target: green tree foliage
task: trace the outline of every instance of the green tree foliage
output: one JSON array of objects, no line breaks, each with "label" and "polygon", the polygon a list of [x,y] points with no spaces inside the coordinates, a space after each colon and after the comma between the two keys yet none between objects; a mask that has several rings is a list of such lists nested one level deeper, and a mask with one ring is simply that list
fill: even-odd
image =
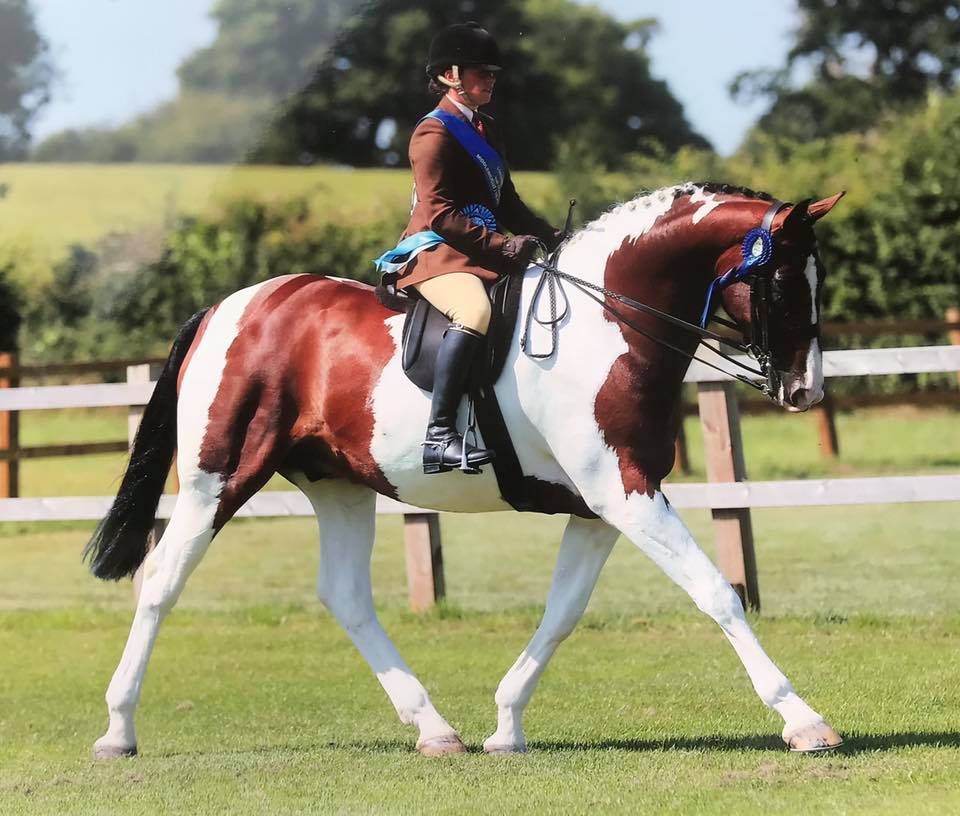
[{"label": "green tree foliage", "polygon": [[653,32],[652,22],[620,23],[594,7],[577,5],[569,0],[490,0],[470,5],[470,12],[440,0],[373,0],[348,19],[308,85],[291,100],[253,157],[259,161],[288,163],[317,158],[332,159],[356,166],[405,163],[406,147],[412,127],[435,102],[427,93],[424,71],[427,47],[433,34],[445,26],[474,16],[495,33],[505,54],[506,69],[499,79],[492,111],[505,122],[508,152],[512,165],[521,168],[549,168],[555,152],[555,140],[574,135],[591,143],[599,160],[606,166],[618,166],[625,154],[654,139],[672,151],[685,144],[707,145],[685,121],[681,107],[664,84],[651,78],[644,48]]},{"label": "green tree foliage", "polygon": [[184,90],[225,93],[233,96],[259,96],[276,98],[301,88],[324,57],[345,17],[360,6],[360,0],[218,0],[211,14],[218,24],[218,34],[214,43],[190,56],[179,68],[178,74]]},{"label": "green tree foliage", "polygon": [[0,351],[14,351],[19,348],[18,335],[22,320],[23,298],[21,290],[15,280],[13,264],[8,262],[0,266]]},{"label": "green tree foliage", "polygon": [[241,161],[269,120],[270,105],[259,97],[246,98],[229,96],[218,92],[187,92],[117,129],[94,128],[77,130],[71,129],[52,135],[37,146],[31,155],[35,161],[84,162],[132,162],[232,163]]},{"label": "green tree foliage", "polygon": [[864,207],[828,226],[826,235],[834,261],[833,279],[827,301],[828,313],[834,317],[942,318],[947,307],[960,303],[960,160],[960,93],[945,97],[935,93],[924,108],[897,122],[877,145],[873,162],[878,178],[888,183],[878,185]]},{"label": "green tree foliage", "polygon": [[[819,0],[797,0],[802,21],[784,67],[776,70],[751,71],[740,75],[731,86],[734,94],[742,98],[765,96],[772,100],[772,109],[758,122],[757,131],[799,140],[845,132],[866,130],[879,122],[884,114],[910,108],[923,100],[929,89],[948,90],[955,87],[960,65],[960,5],[954,0]],[[799,89],[790,84],[791,71],[801,64],[814,73],[808,84]]]},{"label": "green tree foliage", "polygon": [[0,0],[0,161],[20,159],[24,156],[30,139],[30,124],[34,117],[50,98],[50,88],[53,72],[46,43],[37,31],[32,8],[27,0]]},{"label": "green tree foliage", "polygon": [[[59,360],[161,353],[188,316],[237,290],[278,275],[308,272],[374,281],[373,259],[396,238],[401,225],[377,223],[354,227],[315,223],[302,199],[274,205],[237,201],[220,217],[180,219],[161,247],[152,246],[153,239],[136,236],[113,236],[93,251],[76,246],[56,269],[53,281],[38,294],[27,314],[26,347],[31,358]],[[130,262],[139,255],[145,260]]]}]

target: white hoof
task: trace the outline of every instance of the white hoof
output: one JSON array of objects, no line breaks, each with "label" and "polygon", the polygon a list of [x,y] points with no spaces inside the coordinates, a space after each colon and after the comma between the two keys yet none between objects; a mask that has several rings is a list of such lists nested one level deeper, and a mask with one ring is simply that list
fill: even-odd
[{"label": "white hoof", "polygon": [[788,734],[784,732],[783,739],[791,752],[813,753],[831,750],[843,744],[843,739],[834,729],[825,722],[821,722],[798,729]]},{"label": "white hoof", "polygon": [[102,738],[95,742],[93,749],[94,758],[98,760],[111,760],[135,757],[138,753],[137,745],[129,746],[123,746],[107,743]]},{"label": "white hoof", "polygon": [[484,752],[488,754],[495,755],[524,754],[527,752],[527,747],[525,742],[519,744],[500,740],[494,734],[484,742],[483,747]]},{"label": "white hoof", "polygon": [[416,749],[421,755],[429,757],[436,757],[457,754],[466,753],[467,749],[459,737],[455,734],[450,734],[431,738],[417,742]]}]

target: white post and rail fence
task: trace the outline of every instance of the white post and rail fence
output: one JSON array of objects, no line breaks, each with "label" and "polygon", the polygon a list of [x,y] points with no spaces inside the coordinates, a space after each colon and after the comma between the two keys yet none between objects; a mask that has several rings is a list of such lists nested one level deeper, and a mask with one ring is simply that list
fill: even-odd
[{"label": "white post and rail fence", "polygon": [[[694,362],[685,381],[697,384],[708,482],[664,485],[664,493],[676,508],[710,508],[714,521],[718,566],[748,606],[759,610],[760,598],[750,514],[751,508],[798,506],[960,501],[960,475],[916,476],[779,481],[748,481],[745,465],[734,382],[728,375]],[[130,412],[130,439],[135,432],[141,409],[151,395],[157,368],[147,364],[127,366],[127,383],[18,387],[9,360],[0,360],[0,370],[7,363],[6,380],[0,379],[0,451],[16,446],[16,413],[28,410],[126,406]],[[409,601],[414,610],[426,610],[445,594],[439,520],[437,513],[378,497],[377,512],[403,514]],[[824,371],[826,378],[876,375],[960,372],[960,345],[880,349],[832,351],[824,353]],[[51,497],[47,498],[0,498],[0,521],[99,520],[107,511],[113,497]],[[313,511],[307,499],[296,491],[261,491],[238,511],[240,517],[313,516]],[[15,457],[0,457],[0,496],[15,494],[15,470],[9,468]],[[167,494],[160,500],[156,536],[171,513],[175,496]],[[117,443],[99,443],[103,449],[117,450]]]}]

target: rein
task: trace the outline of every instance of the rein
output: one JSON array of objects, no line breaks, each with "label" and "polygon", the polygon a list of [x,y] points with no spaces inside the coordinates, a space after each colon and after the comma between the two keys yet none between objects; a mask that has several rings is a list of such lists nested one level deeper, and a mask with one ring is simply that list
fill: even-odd
[{"label": "rein", "polygon": [[[661,346],[730,376],[773,399],[780,380],[773,367],[769,345],[769,278],[758,273],[768,266],[773,256],[772,222],[777,213],[787,205],[775,200],[764,215],[761,226],[748,232],[742,244],[742,263],[712,281],[708,291],[700,325],[694,324],[606,288],[561,271],[556,265],[557,251],[550,261],[541,265],[542,273],[532,297],[521,339],[521,349],[531,359],[545,359],[553,356],[557,348],[559,324],[569,312],[569,300],[561,281],[566,281],[599,304],[619,322]],[[698,337],[698,345],[707,340],[717,341],[757,360],[757,368],[750,367],[717,348],[712,350],[724,360],[765,381],[759,383],[743,374],[729,371],[692,353],[686,351],[642,328],[608,303],[606,297],[635,310],[648,314]],[[733,341],[706,329],[715,294],[733,283],[749,280],[751,288],[751,338],[749,343]],[[537,355],[529,350],[529,331],[533,320],[551,332],[551,344],[549,352]],[[546,285],[550,301],[550,319],[544,320],[537,315],[537,308]],[[739,326],[729,321],[714,317],[716,322],[739,331]],[[563,297],[563,312],[557,315],[557,291]]]}]

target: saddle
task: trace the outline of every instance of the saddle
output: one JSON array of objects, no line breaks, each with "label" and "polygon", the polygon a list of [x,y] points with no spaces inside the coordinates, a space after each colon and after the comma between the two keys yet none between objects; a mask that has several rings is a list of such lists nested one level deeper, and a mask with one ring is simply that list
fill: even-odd
[{"label": "saddle", "polygon": [[[535,510],[535,503],[529,492],[516,452],[505,423],[493,386],[503,369],[516,328],[523,282],[523,275],[506,275],[487,288],[492,308],[491,321],[480,358],[474,364],[467,391],[474,404],[477,420],[485,445],[497,451],[492,464],[502,497],[517,510]],[[401,295],[381,285],[377,287],[378,300],[389,309],[406,314],[402,335],[402,367],[410,381],[425,391],[433,391],[436,355],[443,335],[450,323],[447,317],[415,292]]]}]

